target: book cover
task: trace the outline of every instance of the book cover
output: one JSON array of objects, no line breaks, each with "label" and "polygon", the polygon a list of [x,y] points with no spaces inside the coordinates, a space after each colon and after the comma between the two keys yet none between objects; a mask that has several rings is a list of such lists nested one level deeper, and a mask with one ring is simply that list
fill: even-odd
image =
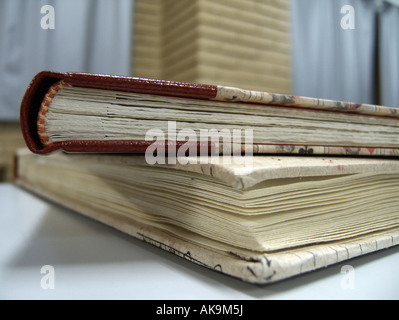
[{"label": "book cover", "polygon": [[79,155],[56,152],[44,157],[22,149],[17,155],[17,183],[32,192],[199,265],[250,283],[268,284],[322,268],[363,255],[399,245],[399,217],[397,211],[397,199],[399,164],[393,160],[304,157],[257,157],[252,169],[243,170],[242,166],[214,163],[183,166],[179,164],[149,166],[141,155]]},{"label": "book cover", "polygon": [[[244,143],[243,138],[238,143],[242,145],[241,152],[248,149],[254,154],[350,155],[363,156],[399,156],[399,114],[396,108],[309,98],[240,89],[231,87],[129,77],[76,73],[62,73],[43,71],[32,80],[21,103],[21,124],[25,141],[32,152],[43,154],[59,149],[69,152],[144,153],[154,141],[145,138],[147,133],[154,129],[168,131],[168,123],[177,122],[177,134],[191,130],[198,135],[201,130],[218,132],[220,137],[222,132],[251,132],[250,143]],[[191,137],[183,135],[181,139],[165,140],[178,146],[184,145]],[[208,139],[200,142],[209,144],[210,150],[215,144],[215,140]]]}]

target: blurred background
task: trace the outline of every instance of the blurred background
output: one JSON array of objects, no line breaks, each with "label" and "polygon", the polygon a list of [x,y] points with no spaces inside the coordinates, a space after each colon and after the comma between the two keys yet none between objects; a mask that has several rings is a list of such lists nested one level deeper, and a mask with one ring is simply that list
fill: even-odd
[{"label": "blurred background", "polygon": [[43,69],[65,72],[85,72],[144,77],[235,86],[250,89],[362,103],[380,104],[395,107],[399,107],[399,0],[133,0],[0,0],[0,181],[11,181],[13,176],[13,155],[16,149],[24,145],[19,126],[19,106],[24,93],[34,75]]}]

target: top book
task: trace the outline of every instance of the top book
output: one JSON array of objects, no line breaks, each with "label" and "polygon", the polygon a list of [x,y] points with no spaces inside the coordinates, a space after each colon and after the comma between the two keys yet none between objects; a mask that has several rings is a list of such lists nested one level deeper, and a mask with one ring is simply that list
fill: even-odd
[{"label": "top book", "polygon": [[36,75],[28,87],[21,104],[21,124],[25,140],[32,153],[44,154],[59,149],[69,152],[102,153],[144,153],[155,142],[167,148],[172,145],[181,147],[194,145],[198,148],[207,145],[207,152],[225,153],[282,154],[372,156],[399,156],[399,109],[388,107],[277,94],[229,87],[130,77],[80,73],[64,73],[44,71]]}]

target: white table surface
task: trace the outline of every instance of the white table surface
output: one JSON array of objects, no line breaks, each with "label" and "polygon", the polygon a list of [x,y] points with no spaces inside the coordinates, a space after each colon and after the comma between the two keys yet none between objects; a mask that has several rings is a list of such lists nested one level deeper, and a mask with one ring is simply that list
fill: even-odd
[{"label": "white table surface", "polygon": [[[19,188],[12,184],[0,184],[0,299],[98,299],[205,300],[303,299],[399,299],[399,246],[275,284],[264,286],[251,285],[218,273],[211,271],[121,233],[106,226],[44,200]],[[43,289],[41,285],[43,277],[49,275],[40,273],[43,265],[51,265],[54,269],[54,289]],[[354,288],[350,289],[341,286],[345,275],[340,273],[343,265],[351,265],[354,269]]]}]

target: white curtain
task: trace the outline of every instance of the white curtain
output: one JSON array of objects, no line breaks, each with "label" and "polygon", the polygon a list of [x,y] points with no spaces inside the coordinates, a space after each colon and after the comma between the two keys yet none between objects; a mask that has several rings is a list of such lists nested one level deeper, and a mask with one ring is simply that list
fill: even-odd
[{"label": "white curtain", "polygon": [[399,107],[399,7],[387,3],[382,9],[380,16],[380,75],[381,83],[380,87],[381,95],[381,104],[395,107]]},{"label": "white curtain", "polygon": [[[293,68],[294,94],[315,97],[363,103],[376,103],[399,108],[399,9],[395,4],[399,5],[399,1],[387,0],[292,0]],[[343,29],[340,22],[345,16],[340,9],[348,4],[354,8],[355,29]],[[378,26],[376,18],[377,11],[379,16]]]},{"label": "white curtain", "polygon": [[[51,70],[65,72],[86,72],[122,75],[130,75],[131,65],[131,52],[133,1],[129,0],[13,0],[0,0],[0,120],[18,120],[20,102],[27,86],[34,75],[41,70]],[[54,29],[43,29],[41,23],[42,19],[46,19],[47,11],[40,12],[44,5],[51,5],[54,9]]]},{"label": "white curtain", "polygon": [[[294,94],[322,98],[367,103],[372,103],[374,98],[373,92],[374,80],[374,54],[375,24],[373,3],[369,1],[359,0],[292,0],[292,14],[293,54]],[[341,7],[351,5],[355,10],[355,29],[342,29],[341,22],[345,15],[341,13]]]}]

